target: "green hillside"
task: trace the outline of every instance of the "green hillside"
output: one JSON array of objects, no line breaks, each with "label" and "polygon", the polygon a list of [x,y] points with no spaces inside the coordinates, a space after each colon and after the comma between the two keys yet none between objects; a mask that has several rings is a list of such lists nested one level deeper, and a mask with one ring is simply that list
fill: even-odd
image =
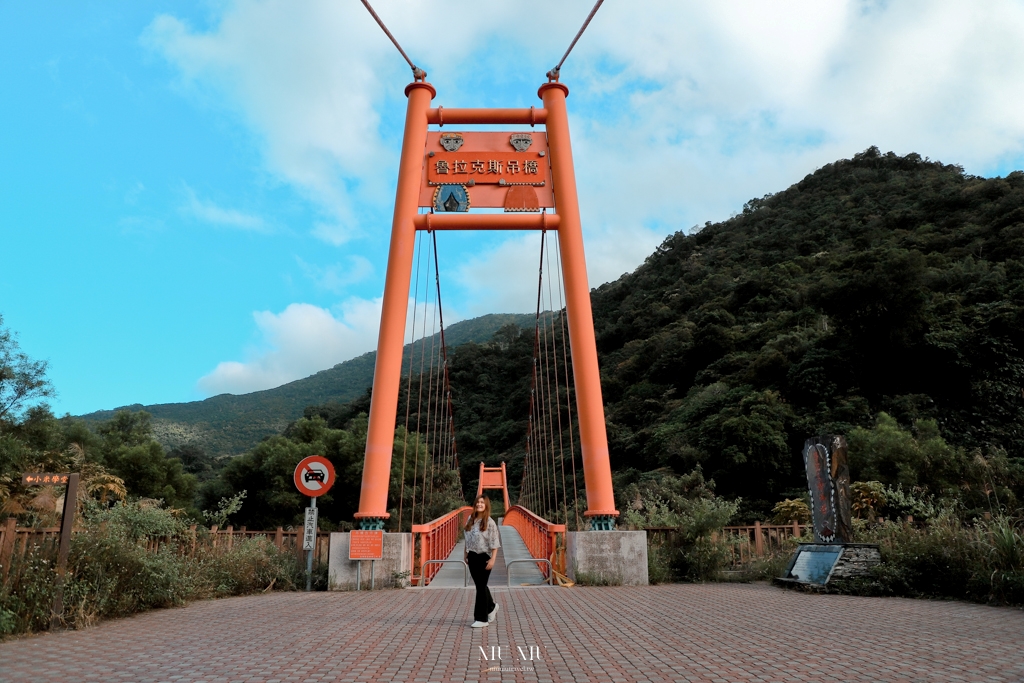
[{"label": "green hillside", "polygon": [[[857,427],[872,427],[884,411],[917,437],[937,427],[941,437],[988,467],[999,453],[1024,466],[1024,173],[1018,170],[1001,179],[966,175],[961,167],[929,161],[914,153],[903,157],[871,150],[825,166],[784,191],[748,202],[741,215],[688,234],[673,234],[634,272],[593,292],[593,302],[614,468],[669,466],[682,473],[699,464],[724,493],[767,502],[804,489],[800,448],[806,437],[823,432],[850,434]],[[932,454],[888,463],[884,478],[913,487],[951,464]],[[948,475],[950,487],[968,486],[962,473]]]},{"label": "green hillside", "polygon": [[[167,449],[185,445],[199,446],[210,456],[235,455],[245,452],[267,436],[280,433],[290,422],[302,416],[304,408],[310,405],[335,402],[346,403],[365,393],[372,383],[376,354],[369,352],[308,377],[272,389],[240,395],[224,394],[194,402],[148,405],[135,404],[116,409],[143,410],[151,414],[154,436]],[[450,346],[488,341],[500,327],[507,324],[532,325],[534,316],[527,314],[491,314],[453,324],[445,330],[446,340]],[[93,425],[113,418],[117,410],[98,411],[81,417]]]}]

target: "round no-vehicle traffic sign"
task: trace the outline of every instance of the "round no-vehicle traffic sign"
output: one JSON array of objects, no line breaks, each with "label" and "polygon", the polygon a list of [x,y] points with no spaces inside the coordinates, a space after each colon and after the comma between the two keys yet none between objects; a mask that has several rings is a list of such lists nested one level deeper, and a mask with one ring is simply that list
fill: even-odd
[{"label": "round no-vehicle traffic sign", "polygon": [[314,455],[303,459],[295,469],[294,482],[297,488],[302,494],[312,497],[317,497],[327,492],[335,482],[335,472],[332,464],[324,456]]}]

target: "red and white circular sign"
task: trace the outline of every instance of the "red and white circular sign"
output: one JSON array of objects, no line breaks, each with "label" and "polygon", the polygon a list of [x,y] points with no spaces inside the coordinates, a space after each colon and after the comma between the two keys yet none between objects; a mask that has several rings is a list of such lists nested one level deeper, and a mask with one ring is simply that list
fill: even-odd
[{"label": "red and white circular sign", "polygon": [[317,497],[327,492],[335,482],[335,472],[332,463],[324,457],[319,455],[314,455],[305,458],[299,463],[294,472],[294,482],[297,488],[302,494],[312,497]]}]

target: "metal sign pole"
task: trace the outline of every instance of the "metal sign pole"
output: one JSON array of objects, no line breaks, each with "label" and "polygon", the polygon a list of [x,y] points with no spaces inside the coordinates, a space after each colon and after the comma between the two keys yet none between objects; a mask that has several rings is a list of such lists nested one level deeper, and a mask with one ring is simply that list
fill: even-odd
[{"label": "metal sign pole", "polygon": [[375,574],[374,570],[375,566],[375,560],[371,560],[371,588],[370,586],[371,591],[375,589]]},{"label": "metal sign pole", "polygon": [[[316,513],[314,511],[313,518],[313,530],[312,534],[313,538],[313,548],[307,551],[307,566],[306,589],[307,593],[311,591],[311,583],[313,564],[313,557],[315,552],[317,523]],[[311,503],[310,507],[315,511],[316,509],[316,497],[310,497]]]}]

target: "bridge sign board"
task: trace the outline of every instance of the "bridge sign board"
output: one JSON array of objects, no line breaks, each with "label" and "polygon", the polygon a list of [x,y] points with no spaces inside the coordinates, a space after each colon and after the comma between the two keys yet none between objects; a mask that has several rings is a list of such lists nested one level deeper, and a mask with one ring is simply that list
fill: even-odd
[{"label": "bridge sign board", "polygon": [[378,560],[382,559],[383,540],[383,530],[351,530],[350,535],[349,560]]},{"label": "bridge sign board", "polygon": [[[555,206],[551,178],[547,137],[545,133],[481,132],[440,133],[431,131],[427,135],[419,202],[421,207],[434,207],[435,211],[466,211],[471,208],[504,208],[508,212],[537,211]],[[446,206],[444,190],[458,187],[460,201]]]},{"label": "bridge sign board", "polygon": [[296,468],[294,474],[294,482],[297,488],[302,494],[314,498],[324,494],[334,485],[336,477],[333,466],[329,460],[319,455],[314,455],[303,459]]}]

